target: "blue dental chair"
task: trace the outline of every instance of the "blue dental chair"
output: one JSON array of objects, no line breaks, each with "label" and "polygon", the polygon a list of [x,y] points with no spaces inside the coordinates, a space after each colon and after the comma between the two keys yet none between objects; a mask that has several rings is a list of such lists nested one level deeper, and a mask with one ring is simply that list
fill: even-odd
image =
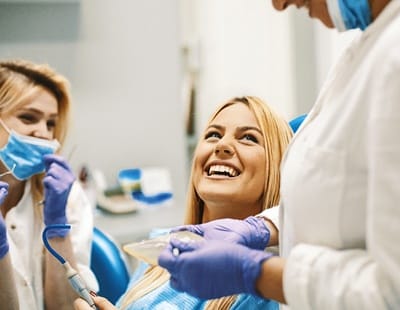
[{"label": "blue dental chair", "polygon": [[289,124],[292,129],[293,133],[296,133],[297,130],[300,126],[304,120],[306,118],[307,114],[303,114],[296,117],[290,121],[289,120]]},{"label": "blue dental chair", "polygon": [[97,228],[95,227],[93,231],[93,237],[91,257],[91,269],[97,278],[99,285],[99,290],[98,295],[105,297],[111,302],[115,304],[118,299],[125,291],[129,282],[129,271],[127,263],[120,248],[112,239],[112,238]]}]

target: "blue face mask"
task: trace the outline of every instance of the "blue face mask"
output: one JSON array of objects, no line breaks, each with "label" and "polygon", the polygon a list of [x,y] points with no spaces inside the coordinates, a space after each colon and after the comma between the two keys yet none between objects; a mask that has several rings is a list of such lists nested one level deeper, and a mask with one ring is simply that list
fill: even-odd
[{"label": "blue face mask", "polygon": [[343,31],[351,29],[360,28],[361,30],[365,30],[371,22],[371,13],[369,4],[368,0],[327,0],[328,11],[333,23],[338,31]]},{"label": "blue face mask", "polygon": [[57,140],[51,140],[41,139],[33,137],[21,135],[7,128],[0,119],[0,124],[6,129],[9,134],[8,141],[4,147],[0,149],[0,159],[3,163],[10,171],[16,179],[25,180],[36,174],[43,172],[45,168],[43,160],[43,156],[47,154],[53,154],[60,146]]}]

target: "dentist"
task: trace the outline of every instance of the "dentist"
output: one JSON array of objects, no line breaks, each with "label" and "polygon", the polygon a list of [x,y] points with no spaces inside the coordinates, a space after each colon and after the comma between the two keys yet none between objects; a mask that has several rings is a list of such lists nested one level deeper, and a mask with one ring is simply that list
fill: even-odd
[{"label": "dentist", "polygon": [[[400,0],[322,0],[296,1],[272,0],[276,10],[283,10],[292,4],[308,9],[310,17],[319,19],[325,26],[342,31],[359,27],[363,32],[344,53],[329,76],[314,106],[292,141],[281,166],[281,194],[279,222],[274,225],[279,229],[280,257],[261,250],[267,245],[253,247],[260,238],[258,227],[239,220],[219,220],[205,224],[184,227],[204,236],[209,241],[192,245],[173,241],[159,258],[159,263],[171,273],[171,285],[177,289],[202,298],[212,298],[245,292],[277,300],[290,309],[400,309],[400,252],[398,241],[400,234],[400,144],[397,139],[400,128]],[[263,221],[262,216],[269,219],[269,210],[259,216],[259,221]],[[275,221],[267,220],[268,226]]]},{"label": "dentist", "polygon": [[67,80],[47,66],[20,60],[0,61],[0,244],[0,309],[28,309],[32,310],[51,309],[72,309],[73,301],[77,296],[68,283],[63,266],[50,254],[44,250],[41,237],[42,231],[45,226],[53,224],[71,224],[71,231],[61,229],[50,231],[49,236],[52,246],[78,270],[91,287],[96,290],[97,283],[89,267],[93,224],[91,207],[67,163],[61,156],[57,155],[67,133],[70,99]]}]

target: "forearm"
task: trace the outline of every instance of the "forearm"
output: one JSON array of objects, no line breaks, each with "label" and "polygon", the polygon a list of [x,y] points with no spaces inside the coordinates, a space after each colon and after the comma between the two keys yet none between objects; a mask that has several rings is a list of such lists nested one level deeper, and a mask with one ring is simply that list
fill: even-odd
[{"label": "forearm", "polygon": [[[73,302],[78,296],[71,287],[66,276],[66,272],[64,266],[47,251],[45,261],[46,266],[45,269],[45,303],[47,309],[73,309]],[[65,238],[53,238],[49,240],[53,249],[63,257],[74,269],[78,271],[75,257],[72,248],[70,238],[67,234]]]},{"label": "forearm", "polygon": [[0,261],[0,301],[1,309],[12,310],[19,309],[18,296],[14,279],[13,270],[9,253],[7,253]]},{"label": "forearm", "polygon": [[260,274],[256,282],[256,288],[258,292],[262,297],[275,300],[281,303],[286,303],[283,291],[283,272],[285,261],[284,259],[280,257],[275,256],[263,262]]}]

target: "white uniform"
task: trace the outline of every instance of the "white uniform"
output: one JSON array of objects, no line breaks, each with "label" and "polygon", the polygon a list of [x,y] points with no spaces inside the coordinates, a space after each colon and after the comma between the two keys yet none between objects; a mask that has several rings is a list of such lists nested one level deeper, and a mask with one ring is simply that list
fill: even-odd
[{"label": "white uniform", "polygon": [[290,309],[364,309],[400,309],[400,88],[400,0],[392,0],[378,17],[342,56],[338,64],[330,75],[314,107],[294,138],[282,164],[280,227],[281,255],[288,258],[284,274],[284,293]]},{"label": "white uniform", "polygon": [[[27,182],[25,189],[24,195],[19,204],[8,212],[5,219],[11,258],[14,269],[14,275],[17,287],[20,309],[34,310],[44,309],[43,274],[44,251],[45,251],[41,237],[44,226],[43,222],[35,213],[30,192],[30,182]],[[79,183],[75,182],[72,188],[68,199],[67,212],[68,221],[71,226],[70,234],[74,252],[80,273],[90,287],[95,290],[99,287],[93,273],[89,270],[93,225],[93,216],[92,209]]]}]

